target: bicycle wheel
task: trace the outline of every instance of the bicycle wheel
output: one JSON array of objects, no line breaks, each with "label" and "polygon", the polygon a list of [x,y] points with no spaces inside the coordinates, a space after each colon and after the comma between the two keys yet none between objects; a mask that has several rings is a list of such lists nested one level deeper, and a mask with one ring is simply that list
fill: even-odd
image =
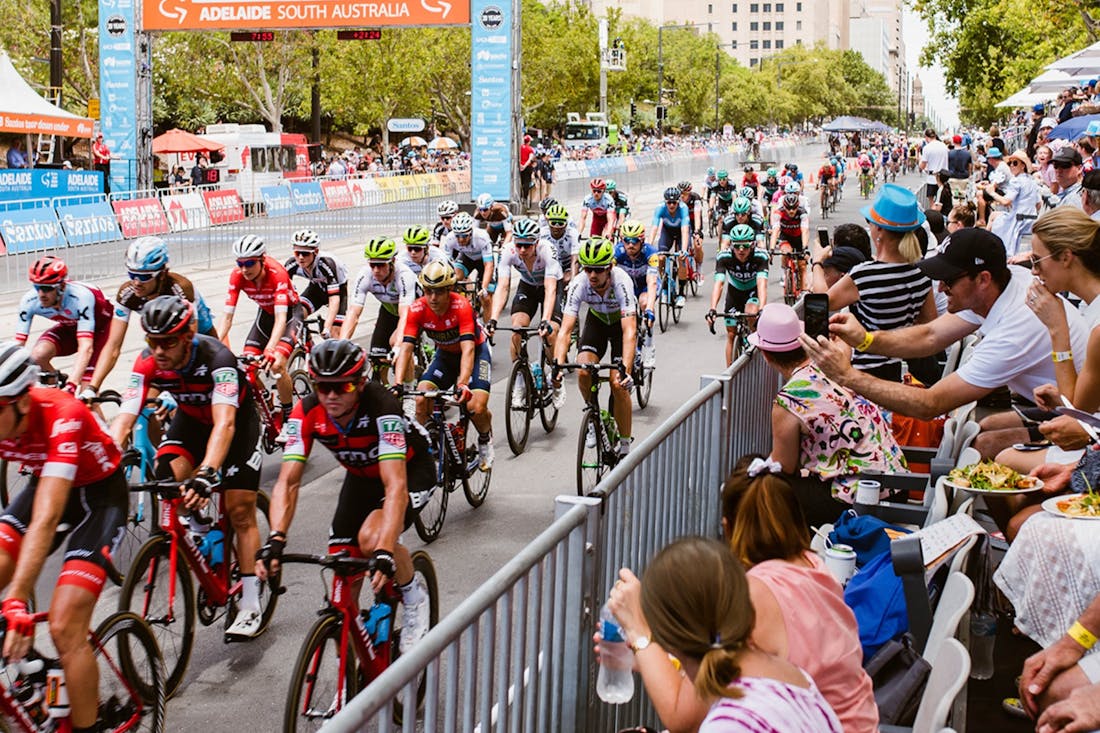
[{"label": "bicycle wheel", "polygon": [[510,372],[505,393],[506,407],[505,421],[508,443],[513,454],[518,456],[523,453],[529,436],[534,401],[536,397],[531,372],[525,361],[516,360]]},{"label": "bicycle wheel", "polygon": [[677,280],[670,280],[670,284],[674,282],[676,283],[674,287],[670,287],[670,304],[672,319],[674,323],[679,323],[684,305],[678,305],[678,301],[683,295],[683,289],[682,284]]},{"label": "bicycle wheel", "polygon": [[793,258],[784,268],[784,280],[783,284],[784,292],[784,302],[789,305],[793,305],[797,299],[797,286],[796,282],[797,274]]},{"label": "bicycle wheel", "polygon": [[634,389],[637,403],[640,409],[644,409],[649,403],[653,381],[653,368],[648,368],[641,364],[639,359],[636,357],[633,370],[635,384]]},{"label": "bicycle wheel", "polygon": [[540,355],[540,361],[544,381],[547,381],[546,388],[539,397],[539,406],[540,420],[546,433],[551,433],[555,429],[558,419],[559,409],[553,403],[553,386],[548,382],[552,371],[545,352]]},{"label": "bicycle wheel", "polygon": [[306,372],[308,368],[308,351],[297,345],[291,353],[286,363],[286,374],[292,374],[297,371]]},{"label": "bicycle wheel", "polygon": [[822,193],[820,199],[820,205],[821,213],[823,218],[827,218],[828,214],[829,206],[827,191],[826,189],[822,189]]},{"label": "bicycle wheel", "polygon": [[417,534],[424,543],[432,543],[440,534],[446,514],[449,494],[454,488],[454,478],[446,444],[440,432],[440,424],[432,420],[427,426],[430,437],[430,444],[435,455],[437,470],[437,482],[429,500],[416,516],[414,523]]},{"label": "bicycle wheel", "polygon": [[[417,551],[412,554],[414,576],[419,577],[427,591],[429,606],[429,628],[435,628],[439,619],[439,594],[436,570],[430,557],[425,551]],[[391,652],[391,664],[400,658],[400,641],[403,623],[403,606],[400,602],[394,612],[392,641],[390,646]],[[416,700],[418,709],[423,700],[426,687],[426,670],[422,670],[418,679]],[[403,705],[399,698],[394,700],[393,711],[393,722],[398,725],[403,724],[404,712]]]},{"label": "bicycle wheel", "polygon": [[7,507],[15,496],[28,486],[33,477],[29,472],[24,471],[22,462],[17,461],[11,462],[3,458],[0,462],[0,508]]},{"label": "bicycle wheel", "polygon": [[285,702],[283,733],[296,733],[300,731],[317,731],[345,705],[357,692],[356,664],[354,654],[349,647],[343,657],[341,644],[342,616],[337,612],[331,612],[318,619],[311,628],[298,654]]},{"label": "bicycle wheel", "polygon": [[[112,562],[122,577],[154,529],[157,518],[157,497],[151,492],[129,492],[129,508],[125,524],[118,542],[112,552]],[[154,479],[149,469],[143,474],[141,470],[141,456],[134,450],[129,450],[123,453],[121,466],[128,484],[140,483]]]},{"label": "bicycle wheel", "polygon": [[164,663],[152,632],[139,616],[131,613],[116,613],[104,620],[91,636],[93,651],[98,667],[100,712],[100,720],[106,730],[146,731],[150,733],[159,733],[164,730],[165,708],[167,697]]},{"label": "bicycle wheel", "polygon": [[119,611],[133,611],[150,626],[163,657],[166,671],[165,696],[170,697],[176,692],[188,667],[194,643],[194,628],[196,616],[194,582],[181,552],[177,557],[173,603],[169,608],[169,573],[170,541],[166,535],[159,535],[152,538],[142,546],[127,573],[119,596]]},{"label": "bicycle wheel", "polygon": [[313,391],[313,386],[307,371],[302,369],[298,369],[288,372],[291,381],[293,398],[296,402],[301,400],[310,395]]},{"label": "bicycle wheel", "polygon": [[[278,594],[271,591],[271,585],[278,586],[278,577],[274,584],[261,583],[259,587],[261,610],[261,625],[256,637],[265,631],[274,613],[278,599]],[[257,494],[257,516],[258,534],[262,541],[269,536],[271,530],[269,517],[270,499],[265,491],[259,490]],[[241,577],[240,561],[236,556],[234,536],[231,530],[227,528],[225,543],[228,551],[234,552],[234,559],[230,574],[231,584],[235,584]],[[229,600],[225,617],[225,626],[228,627],[235,619],[239,610],[237,605],[238,595],[232,595]],[[252,561],[246,559],[245,567],[251,572],[254,566]]]},{"label": "bicycle wheel", "polygon": [[577,491],[579,496],[584,496],[598,484],[603,475],[605,467],[603,462],[601,442],[605,439],[598,412],[587,409],[582,419],[578,442],[577,463]]},{"label": "bicycle wheel", "polygon": [[491,481],[492,468],[486,471],[481,470],[475,435],[476,431],[471,423],[467,421],[466,428],[463,432],[466,446],[459,446],[459,454],[464,456],[465,465],[459,468],[464,495],[471,507],[476,508],[482,505],[488,493]]},{"label": "bicycle wheel", "polygon": [[698,269],[698,265],[693,259],[689,269],[691,274],[687,281],[687,287],[693,297],[697,297],[699,292],[697,279]]}]

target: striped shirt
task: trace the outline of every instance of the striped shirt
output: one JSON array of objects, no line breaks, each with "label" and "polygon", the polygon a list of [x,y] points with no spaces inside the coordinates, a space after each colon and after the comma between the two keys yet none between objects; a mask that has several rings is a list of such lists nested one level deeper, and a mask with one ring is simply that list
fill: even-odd
[{"label": "striped shirt", "polygon": [[793,686],[770,678],[742,677],[731,683],[743,693],[741,698],[723,697],[714,702],[699,729],[699,733],[732,733],[736,732],[765,733],[841,733],[842,727],[834,713],[811,680],[808,688]]},{"label": "striped shirt", "polygon": [[[859,300],[850,305],[850,311],[868,332],[893,330],[914,324],[932,287],[931,280],[911,264],[872,261],[858,264],[849,273],[859,292]],[[852,362],[857,369],[865,370],[900,361],[896,358],[874,354],[854,352]]]}]

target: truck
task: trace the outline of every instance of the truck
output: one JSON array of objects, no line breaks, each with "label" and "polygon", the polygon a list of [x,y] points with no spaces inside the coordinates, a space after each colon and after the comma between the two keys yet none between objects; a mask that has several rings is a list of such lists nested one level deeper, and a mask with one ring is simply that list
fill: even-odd
[{"label": "truck", "polygon": [[278,184],[285,180],[309,179],[311,175],[311,163],[319,159],[321,146],[308,144],[303,134],[271,133],[261,124],[224,123],[207,126],[203,136],[227,146],[220,152],[220,161],[215,154],[213,167],[219,171],[221,184],[236,189],[245,204],[262,204],[261,188]]},{"label": "truck", "polygon": [[610,135],[618,130],[612,130],[607,121],[606,115],[602,113],[587,112],[583,120],[577,112],[568,112],[563,143],[565,148],[583,148],[591,146],[595,146],[602,149],[611,144]]}]

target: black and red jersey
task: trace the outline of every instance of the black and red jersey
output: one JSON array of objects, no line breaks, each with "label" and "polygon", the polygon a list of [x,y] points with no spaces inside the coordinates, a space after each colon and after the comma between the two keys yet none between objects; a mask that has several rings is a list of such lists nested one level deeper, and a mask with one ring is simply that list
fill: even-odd
[{"label": "black and red jersey", "polygon": [[452,292],[447,310],[441,315],[437,315],[429,306],[425,297],[418,298],[409,306],[403,338],[405,342],[415,343],[422,332],[435,342],[437,349],[447,352],[456,353],[461,351],[461,341],[472,340],[476,346],[485,342],[486,336],[476,320],[470,302],[463,296]]},{"label": "black and red jersey", "polygon": [[225,312],[234,312],[241,292],[245,293],[264,312],[273,315],[299,303],[299,297],[285,268],[276,259],[265,255],[263,259],[264,263],[264,273],[254,281],[247,280],[238,267],[231,273],[229,287],[225,304]]},{"label": "black and red jersey", "polygon": [[19,436],[0,441],[0,458],[21,463],[25,469],[40,477],[58,477],[70,480],[73,486],[82,487],[95,483],[111,475],[119,466],[122,455],[113,440],[86,405],[67,392],[53,388],[34,388],[29,391],[30,407],[26,416],[26,428]]},{"label": "black and red jersey", "polygon": [[190,357],[186,365],[178,370],[159,370],[150,351],[146,348],[135,361],[129,383],[124,394],[120,412],[136,415],[141,411],[150,388],[171,393],[184,413],[203,424],[213,425],[211,406],[216,405],[230,405],[239,409],[252,399],[246,384],[245,375],[238,365],[236,356],[222,343],[213,337],[198,335],[193,338]]},{"label": "black and red jersey", "polygon": [[781,234],[790,237],[801,237],[803,221],[807,214],[806,210],[800,206],[796,210],[792,211],[784,207],[779,208],[777,212],[779,226]]}]

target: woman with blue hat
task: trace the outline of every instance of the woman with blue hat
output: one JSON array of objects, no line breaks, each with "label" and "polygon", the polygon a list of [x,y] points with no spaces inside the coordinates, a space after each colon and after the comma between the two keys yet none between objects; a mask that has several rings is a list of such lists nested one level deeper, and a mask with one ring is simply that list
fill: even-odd
[{"label": "woman with blue hat", "polygon": [[[931,280],[913,265],[922,258],[922,252],[916,232],[924,223],[926,218],[914,194],[903,186],[885,183],[874,201],[860,211],[868,224],[874,251],[874,260],[857,264],[828,290],[830,309],[837,310],[846,307],[865,327],[877,330],[888,330],[933,320],[937,315]],[[882,379],[900,382],[902,377],[902,364],[900,359],[856,351],[851,362],[855,367]]]}]

